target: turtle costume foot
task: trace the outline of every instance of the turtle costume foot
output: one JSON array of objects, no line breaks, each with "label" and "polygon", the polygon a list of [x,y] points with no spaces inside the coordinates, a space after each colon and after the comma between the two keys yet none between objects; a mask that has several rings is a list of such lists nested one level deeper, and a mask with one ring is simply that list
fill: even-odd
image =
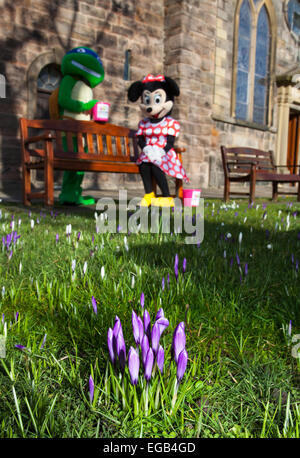
[{"label": "turtle costume foot", "polygon": [[95,199],[90,196],[82,196],[82,189],[81,184],[84,176],[84,172],[65,171],[63,178],[62,191],[59,196],[59,203],[63,205],[95,205]]}]

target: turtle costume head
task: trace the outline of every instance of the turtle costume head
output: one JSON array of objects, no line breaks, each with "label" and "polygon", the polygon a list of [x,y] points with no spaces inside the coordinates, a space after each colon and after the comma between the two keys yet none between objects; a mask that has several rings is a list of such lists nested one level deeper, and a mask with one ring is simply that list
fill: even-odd
[{"label": "turtle costume head", "polygon": [[88,81],[91,87],[94,88],[103,81],[104,77],[104,70],[102,62],[100,58],[95,51],[89,48],[85,47],[78,47],[73,49],[66,53],[62,60],[61,66],[61,70],[63,75],[70,75],[74,76],[81,77]]}]

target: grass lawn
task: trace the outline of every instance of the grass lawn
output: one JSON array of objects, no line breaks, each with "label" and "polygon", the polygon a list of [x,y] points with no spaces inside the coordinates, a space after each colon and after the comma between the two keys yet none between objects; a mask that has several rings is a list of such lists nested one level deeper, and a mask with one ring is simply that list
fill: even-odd
[{"label": "grass lawn", "polygon": [[[259,200],[250,208],[245,200],[232,201],[227,205],[220,201],[205,200],[205,233],[203,243],[196,245],[185,244],[183,234],[97,234],[93,210],[78,211],[59,208],[52,211],[34,205],[29,211],[20,205],[1,203],[0,298],[0,335],[5,352],[0,359],[0,437],[89,437],[120,438],[124,437],[209,438],[216,437],[255,438],[299,437],[300,419],[300,359],[297,353],[300,342],[300,204],[290,199],[282,199],[277,203]],[[160,307],[169,322],[160,339],[165,355],[163,374],[155,365],[150,382],[146,386],[141,363],[137,386],[132,386],[127,366],[123,377],[110,363],[107,341],[108,327],[113,328],[116,315],[121,319],[127,354],[131,345],[135,348],[132,326],[132,310],[142,317],[145,309],[149,312],[152,325]],[[175,396],[176,365],[171,356],[173,330],[181,322],[185,322],[186,348],[188,355],[187,368]],[[178,258],[178,278],[173,268]],[[144,308],[141,304],[142,292],[144,296]]]}]

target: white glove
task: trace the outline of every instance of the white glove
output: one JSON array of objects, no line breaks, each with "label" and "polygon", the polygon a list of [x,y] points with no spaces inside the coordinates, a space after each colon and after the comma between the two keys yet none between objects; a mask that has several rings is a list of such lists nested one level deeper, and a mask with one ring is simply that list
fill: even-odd
[{"label": "white glove", "polygon": [[162,158],[165,154],[165,150],[156,145],[149,145],[145,147],[144,147],[143,151],[148,157],[151,161],[155,161],[159,163],[161,163]]}]

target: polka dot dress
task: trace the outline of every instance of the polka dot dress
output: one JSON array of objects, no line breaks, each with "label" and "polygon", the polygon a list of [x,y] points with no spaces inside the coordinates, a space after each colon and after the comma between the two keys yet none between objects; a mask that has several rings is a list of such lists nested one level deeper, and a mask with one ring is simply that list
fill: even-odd
[{"label": "polka dot dress", "polygon": [[[137,136],[144,136],[146,142],[146,146],[151,145],[156,145],[162,148],[164,148],[167,142],[167,135],[178,137],[180,129],[180,124],[170,116],[167,116],[157,123],[152,123],[147,118],[140,121],[136,135]],[[163,172],[172,177],[185,180],[187,182],[189,181],[185,171],[173,148],[171,148],[162,158],[160,163],[155,160],[151,161],[146,153],[142,152],[137,160],[137,164],[141,164],[143,162],[151,162],[158,166]]]}]

